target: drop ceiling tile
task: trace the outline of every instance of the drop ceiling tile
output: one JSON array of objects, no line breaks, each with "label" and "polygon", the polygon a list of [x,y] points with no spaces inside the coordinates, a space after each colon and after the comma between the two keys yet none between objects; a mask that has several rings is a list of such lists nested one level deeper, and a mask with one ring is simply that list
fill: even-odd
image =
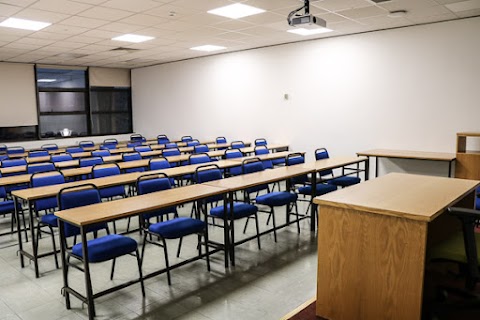
[{"label": "drop ceiling tile", "polygon": [[92,54],[99,53],[113,49],[115,47],[110,46],[106,46],[102,45],[92,44],[93,45],[88,45],[84,47],[81,48],[81,49],[83,53],[88,52],[89,52]]},{"label": "drop ceiling tile", "polygon": [[170,21],[166,23],[160,24],[162,25],[156,26],[160,29],[165,30],[169,30],[178,32],[182,32],[188,30],[194,29],[198,26],[185,22],[180,21],[176,20],[178,21]]},{"label": "drop ceiling tile", "polygon": [[172,19],[179,19],[193,14],[197,14],[203,12],[207,12],[205,11],[199,11],[198,9],[194,9],[189,7],[181,7],[170,4],[166,4],[159,7],[152,9],[148,11],[148,14],[158,16],[163,18]]},{"label": "drop ceiling tile", "polygon": [[421,16],[407,15],[406,18],[407,19],[412,22],[417,24],[420,23],[427,23],[436,22],[455,19],[456,15],[450,12],[446,13],[432,16]]},{"label": "drop ceiling tile", "polygon": [[43,31],[38,31],[33,33],[30,35],[29,36],[30,38],[39,39],[55,40],[56,41],[65,39],[69,37],[71,35],[66,34],[62,34],[58,33],[47,32],[42,30]]},{"label": "drop ceiling tile", "polygon": [[438,5],[438,3],[433,0],[403,0],[401,1],[391,1],[380,4],[378,6],[390,11],[401,10],[405,10],[409,11],[420,8],[426,8]]},{"label": "drop ceiling tile", "polygon": [[216,38],[224,40],[240,40],[252,37],[253,36],[248,34],[237,32],[229,32],[225,33],[219,34],[216,36]]},{"label": "drop ceiling tile", "polygon": [[320,1],[311,3],[311,6],[317,7],[328,11],[334,12],[348,9],[365,7],[373,5],[371,4],[373,3],[367,0],[344,0],[340,1],[336,0],[323,0],[325,1]]},{"label": "drop ceiling tile", "polygon": [[19,43],[18,41],[14,41],[16,42],[12,42],[2,47],[2,49],[8,48],[29,51],[38,49],[38,46],[30,44]]},{"label": "drop ceiling tile", "polygon": [[193,1],[189,0],[179,0],[172,3],[176,6],[193,8],[198,10],[201,11],[207,11],[218,8],[223,6],[230,5],[239,1],[219,0],[197,0]]},{"label": "drop ceiling tile", "polygon": [[0,3],[4,4],[8,4],[15,5],[21,7],[25,7],[39,0],[0,0]]},{"label": "drop ceiling tile", "polygon": [[173,38],[171,37],[177,33],[177,32],[173,30],[167,30],[159,28],[145,28],[134,32],[136,33],[148,36],[152,36],[156,38],[162,38],[166,37],[170,39]]},{"label": "drop ceiling tile", "polygon": [[142,12],[150,10],[161,5],[162,4],[154,1],[146,0],[134,0],[136,1],[128,0],[112,0],[101,4],[102,6],[110,8],[118,9],[135,12]]},{"label": "drop ceiling tile", "polygon": [[425,18],[430,17],[447,14],[451,13],[445,6],[441,5],[437,5],[432,7],[418,8],[408,12],[407,17],[409,20],[417,22],[420,21]]},{"label": "drop ceiling tile", "polygon": [[369,7],[365,7],[338,11],[336,13],[351,19],[358,19],[371,17],[383,15],[387,15],[389,13],[386,10],[376,6],[367,6]]},{"label": "drop ceiling tile", "polygon": [[112,22],[97,28],[100,30],[104,30],[113,32],[124,33],[133,33],[138,30],[146,28],[143,26],[130,24],[118,22]]},{"label": "drop ceiling tile", "polygon": [[103,3],[107,2],[107,0],[71,0],[74,2],[90,4],[95,5],[99,5]]},{"label": "drop ceiling tile", "polygon": [[239,20],[235,20],[231,19],[225,22],[217,23],[213,25],[212,26],[219,29],[230,31],[234,31],[249,28],[253,26],[254,26],[254,24],[250,22]]},{"label": "drop ceiling tile", "polygon": [[168,22],[170,20],[163,18],[159,17],[145,14],[135,14],[119,21],[119,22],[129,24],[145,26],[153,26],[164,23]]},{"label": "drop ceiling tile", "polygon": [[125,18],[134,14],[133,12],[103,7],[97,6],[99,7],[94,7],[78,14],[80,16],[99,19],[102,19],[110,21],[114,21],[119,20]]},{"label": "drop ceiling tile", "polygon": [[463,18],[469,17],[480,16],[480,9],[475,9],[471,10],[463,11],[455,13],[456,15],[457,16]]},{"label": "drop ceiling tile", "polygon": [[281,8],[294,7],[298,8],[302,6],[303,5],[303,1],[287,0],[277,0],[273,1],[269,0],[248,0],[246,1],[242,1],[242,4],[250,5],[251,6],[266,10],[275,10]]},{"label": "drop ceiling tile", "polygon": [[101,38],[84,36],[83,34],[81,35],[79,35],[73,36],[67,39],[67,41],[74,42],[82,43],[87,44],[93,44],[98,42],[102,40]]},{"label": "drop ceiling tile", "polygon": [[65,0],[60,1],[56,0],[40,0],[29,7],[31,8],[49,11],[67,14],[72,14],[74,15],[88,9],[92,7],[91,5]]},{"label": "drop ceiling tile", "polygon": [[[13,15],[22,10],[22,7],[5,4],[0,3],[0,15],[3,17],[8,17]],[[3,18],[2,20],[4,20]]]},{"label": "drop ceiling tile", "polygon": [[76,26],[80,27],[89,28],[87,29],[97,28],[108,23],[108,21],[97,19],[82,17],[77,16],[73,16],[71,17],[66,19],[61,22],[64,25]]},{"label": "drop ceiling tile", "polygon": [[232,19],[216,15],[213,15],[205,12],[201,12],[199,13],[180,18],[180,19],[177,20],[180,21],[188,23],[194,25],[213,25],[218,23],[231,21],[235,19]]},{"label": "drop ceiling tile", "polygon": [[79,42],[64,41],[60,41],[62,42],[57,42],[56,45],[63,48],[75,49],[83,47],[87,44]]},{"label": "drop ceiling tile", "polygon": [[254,27],[253,27],[242,30],[242,32],[259,36],[263,39],[263,37],[267,37],[267,38],[273,35],[285,32],[286,28],[278,29],[271,28],[270,26],[256,26]]},{"label": "drop ceiling tile", "polygon": [[[97,38],[103,40],[110,39],[112,38],[120,35],[119,33],[115,32],[100,30],[91,30],[82,34],[82,36]],[[97,42],[99,41],[98,39]]]},{"label": "drop ceiling tile", "polygon": [[465,1],[449,4],[445,6],[450,10],[456,13],[458,12],[472,10],[476,9],[480,9],[480,0],[467,0],[469,1]]},{"label": "drop ceiling tile", "polygon": [[54,24],[42,30],[43,31],[44,31],[61,34],[70,35],[76,35],[88,31],[88,29],[86,28],[71,26],[64,25],[60,24]]},{"label": "drop ceiling tile", "polygon": [[21,36],[10,34],[4,34],[0,33],[0,41],[9,43],[10,42],[15,41],[21,38]]},{"label": "drop ceiling tile", "polygon": [[382,29],[389,28],[404,26],[411,25],[412,23],[406,17],[404,18],[393,18],[386,16],[376,16],[374,17],[364,18],[358,20],[362,23]]},{"label": "drop ceiling tile", "polygon": [[464,2],[466,0],[437,0],[435,1],[439,4],[448,4],[460,2]]},{"label": "drop ceiling tile", "polygon": [[263,13],[255,15],[242,18],[241,20],[257,24],[264,24],[273,23],[279,21],[285,21],[286,24],[287,22],[286,18],[284,15],[267,11]]},{"label": "drop ceiling tile", "polygon": [[[291,12],[299,8],[301,6],[297,5],[276,9],[270,11],[276,13],[277,13],[285,16],[285,20]],[[317,15],[324,14],[330,11],[328,11],[311,5],[310,8],[310,14]],[[302,14],[303,14],[305,10],[302,10],[297,13]]]},{"label": "drop ceiling tile", "polygon": [[19,12],[14,16],[17,18],[26,19],[45,22],[56,23],[61,21],[69,17],[69,16],[65,14],[47,11],[43,10],[33,9],[28,8]]},{"label": "drop ceiling tile", "polygon": [[55,41],[53,40],[41,39],[37,39],[28,37],[24,37],[16,41],[18,43],[28,44],[38,46],[36,47],[41,47],[49,45],[55,43]]}]

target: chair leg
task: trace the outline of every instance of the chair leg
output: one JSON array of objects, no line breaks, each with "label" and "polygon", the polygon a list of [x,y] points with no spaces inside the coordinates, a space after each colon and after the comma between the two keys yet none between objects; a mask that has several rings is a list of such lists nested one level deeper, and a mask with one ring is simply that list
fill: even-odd
[{"label": "chair leg", "polygon": [[[207,271],[211,272],[209,271],[211,270],[210,263],[209,253],[208,240],[208,233],[207,226],[204,233],[205,248],[206,256],[207,267]],[[201,245],[199,242],[199,246]]]},{"label": "chair leg", "polygon": [[256,227],[257,237],[258,249],[261,250],[260,238],[259,225],[258,219],[258,215],[256,212],[254,218]]},{"label": "chair leg", "polygon": [[171,280],[170,269],[168,256],[168,252],[165,239],[163,238],[161,238],[163,244],[165,259],[166,268],[167,276],[168,285],[171,285]]},{"label": "chair leg", "polygon": [[277,242],[277,238],[276,227],[275,216],[274,209],[272,206],[271,209],[270,215],[272,218],[273,227],[274,235],[274,241]]},{"label": "chair leg", "polygon": [[[56,244],[54,232],[53,228],[50,225],[49,228],[51,233],[52,241],[53,250],[54,254],[55,266],[56,264],[56,269],[59,269],[59,267],[57,253]],[[38,243],[37,241],[37,245],[38,247]]]},{"label": "chair leg", "polygon": [[116,259],[113,259],[112,264],[110,279],[111,280],[113,280],[114,273],[116,261]]},{"label": "chair leg", "polygon": [[139,272],[139,278],[142,292],[142,296],[145,297],[145,290],[143,277],[142,270],[142,260],[141,260],[138,248],[137,247],[135,254],[137,261]]},{"label": "chair leg", "polygon": [[182,236],[179,240],[179,242],[177,252],[177,259],[180,255],[182,244],[183,237]]},{"label": "chair leg", "polygon": [[250,217],[247,217],[247,219],[244,226],[243,233],[245,234],[247,229],[248,223],[250,219]]},{"label": "chair leg", "polygon": [[141,256],[140,260],[142,264],[143,265],[145,249],[146,244],[147,240],[147,232],[144,232],[143,242],[142,247]]}]

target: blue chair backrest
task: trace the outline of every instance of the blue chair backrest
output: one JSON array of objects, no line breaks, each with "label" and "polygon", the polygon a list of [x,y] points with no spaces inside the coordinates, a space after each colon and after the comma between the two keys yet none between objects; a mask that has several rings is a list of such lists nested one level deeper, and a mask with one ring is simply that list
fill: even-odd
[{"label": "blue chair backrest", "polygon": [[49,156],[49,154],[47,150],[37,150],[33,151],[30,151],[28,154],[28,156],[33,158],[36,157],[40,157]]},{"label": "blue chair backrest", "polygon": [[219,144],[227,143],[227,139],[224,137],[217,137],[216,139],[216,143]]},{"label": "blue chair backrest", "polygon": [[[7,194],[6,190],[4,186],[0,186],[0,197],[1,199],[5,199],[7,198]],[[0,173],[0,179],[2,176],[1,171]]]},{"label": "blue chair backrest", "polygon": [[164,157],[171,156],[176,156],[181,154],[180,150],[177,148],[173,148],[169,149],[164,149],[162,153],[162,154]]},{"label": "blue chair backrest", "polygon": [[[37,187],[53,185],[61,184],[65,183],[64,175],[59,172],[55,173],[47,173],[49,174],[40,173],[32,174],[30,182],[30,187]],[[57,201],[57,197],[49,197],[51,198],[40,199],[35,201],[34,203],[36,211],[38,211],[56,208],[58,206]]]},{"label": "blue chair backrest", "polygon": [[84,152],[84,149],[81,147],[68,147],[67,149],[66,147],[66,152],[71,154],[74,153],[79,153]]},{"label": "blue chair backrest", "polygon": [[133,142],[145,142],[146,140],[146,138],[139,134],[134,134],[130,136],[130,141]]},{"label": "blue chair backrest", "polygon": [[79,146],[83,148],[88,147],[94,147],[95,145],[93,141],[81,141],[80,143],[79,141]]},{"label": "blue chair backrest", "polygon": [[[295,153],[287,155],[285,162],[287,166],[295,165],[304,163],[305,159],[303,155],[299,153]],[[308,180],[308,176],[306,175],[301,175],[303,176],[298,176],[293,178],[290,180],[292,184],[303,184],[307,182]]]},{"label": "blue chair backrest", "polygon": [[266,146],[267,144],[267,143],[266,139],[262,138],[258,138],[260,139],[256,139],[254,143],[256,147],[257,146]]},{"label": "blue chair backrest", "polygon": [[242,169],[244,174],[252,173],[262,171],[264,170],[264,167],[262,162],[258,160],[253,160],[255,161],[251,161],[243,162],[242,165]]},{"label": "blue chair backrest", "polygon": [[189,164],[193,164],[206,163],[211,162],[211,158],[206,154],[193,154],[189,156],[188,162]]},{"label": "blue chair backrest", "polygon": [[171,166],[169,162],[164,158],[154,158],[156,159],[151,159],[149,162],[149,169],[152,170],[157,170],[162,169],[171,168]]},{"label": "blue chair backrest", "polygon": [[[91,187],[87,189],[80,189],[81,186],[75,187],[77,189],[74,191],[67,190],[72,188],[66,188],[61,190],[58,195],[58,202],[60,210],[64,210],[79,207],[93,204],[101,202],[100,194],[98,190],[92,185],[84,185]],[[67,223],[65,223],[65,237],[69,237],[80,234],[80,229],[77,227]],[[106,229],[107,227],[106,223],[100,223],[102,224],[91,226],[93,227],[88,228],[88,231],[92,231],[102,229]]]},{"label": "blue chair backrest", "polygon": [[38,173],[42,172],[55,171],[55,167],[54,164],[49,162],[50,163],[44,163],[28,164],[27,167],[27,173],[29,174]]},{"label": "blue chair backrest", "polygon": [[142,158],[140,154],[141,153],[136,152],[134,153],[126,153],[122,154],[122,157],[123,161],[130,161],[141,160]]},{"label": "blue chair backrest", "polygon": [[[268,154],[270,153],[267,147],[265,146],[256,146],[254,150],[255,151],[255,155],[261,155]],[[270,169],[273,168],[273,164],[271,160],[262,160],[264,168],[266,169]]]},{"label": "blue chair backrest", "polygon": [[151,147],[149,146],[138,146],[134,147],[134,149],[136,152],[147,152],[152,151]]},{"label": "blue chair backrest", "polygon": [[225,157],[226,159],[239,158],[243,157],[243,153],[238,149],[229,149],[225,151]]},{"label": "blue chair backrest", "polygon": [[101,166],[95,165],[92,170],[94,178],[106,177],[107,176],[117,175],[121,173],[120,169],[119,169],[118,165],[108,165],[103,166],[102,164]]},{"label": "blue chair backrest", "polygon": [[182,142],[186,142],[191,141],[193,140],[192,136],[183,136],[181,139]]},{"label": "blue chair backrest", "polygon": [[208,146],[205,144],[202,144],[194,146],[194,153],[201,153],[208,152],[210,151]]},{"label": "blue chair backrest", "polygon": [[105,139],[103,143],[104,144],[111,144],[116,145],[118,144],[118,140],[113,138],[109,139]]},{"label": "blue chair backrest", "polygon": [[144,178],[149,176],[144,176],[140,177],[137,181],[137,191],[139,195],[144,194],[171,189],[171,185],[170,178],[163,174],[157,175],[152,175],[152,178]]},{"label": "blue chair backrest", "polygon": [[8,167],[21,166],[25,166],[27,165],[27,161],[25,159],[21,158],[19,159],[7,159],[1,162],[1,167],[5,167],[4,168]]},{"label": "blue chair backrest", "polygon": [[245,144],[241,141],[234,141],[233,143],[232,141],[231,147],[232,149],[236,149],[245,148]]},{"label": "blue chair backrest", "polygon": [[100,157],[109,156],[111,155],[109,150],[94,150],[96,151],[92,151],[91,154],[94,157]]},{"label": "blue chair backrest", "polygon": [[170,143],[166,143],[165,146],[166,149],[177,148],[178,146],[179,145],[175,142],[168,142]]},{"label": "blue chair backrest", "polygon": [[86,167],[93,166],[99,164],[103,164],[103,159],[100,157],[93,157],[91,158],[85,158],[79,159],[79,163],[80,167]]},{"label": "blue chair backrest", "polygon": [[[317,160],[328,159],[329,157],[328,151],[324,148],[320,148],[315,150],[315,159]],[[333,174],[333,171],[330,169],[322,171],[319,173],[322,177],[324,175],[328,175]]]},{"label": "blue chair backrest", "polygon": [[216,165],[208,165],[206,166],[202,166],[197,168],[194,175],[194,178],[197,183],[201,183],[222,179],[222,172],[218,166]]},{"label": "blue chair backrest", "polygon": [[8,147],[6,152],[8,153],[6,154],[16,154],[25,153],[25,149],[23,147],[19,146],[16,146],[12,147]]},{"label": "blue chair backrest", "polygon": [[0,152],[6,152],[7,150],[7,146],[5,144],[1,144],[0,147]]},{"label": "blue chair backrest", "polygon": [[51,151],[56,150],[58,150],[58,145],[54,144],[45,144],[44,146],[43,144],[41,148],[45,150]]},{"label": "blue chair backrest", "polygon": [[160,144],[165,144],[170,142],[169,138],[165,135],[158,135],[157,138],[157,143]]},{"label": "blue chair backrest", "polygon": [[115,149],[117,145],[116,143],[105,143],[100,146],[100,149],[107,150],[111,149]]},{"label": "blue chair backrest", "polygon": [[187,145],[188,147],[200,145],[200,142],[197,140],[189,140],[191,141],[187,141]]},{"label": "blue chair backrest", "polygon": [[51,161],[55,163],[58,162],[70,161],[73,160],[73,156],[72,158],[71,154],[60,154],[56,155],[51,155]]}]

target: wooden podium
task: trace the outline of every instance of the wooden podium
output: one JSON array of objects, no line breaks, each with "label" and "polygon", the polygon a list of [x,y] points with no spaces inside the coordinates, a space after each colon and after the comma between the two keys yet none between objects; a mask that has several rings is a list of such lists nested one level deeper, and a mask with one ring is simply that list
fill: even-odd
[{"label": "wooden podium", "polygon": [[456,166],[455,175],[456,179],[457,178],[480,180],[480,143],[478,143],[476,148],[475,146],[473,150],[468,150],[467,139],[470,140],[476,139],[480,142],[480,132],[463,132],[457,134]]}]

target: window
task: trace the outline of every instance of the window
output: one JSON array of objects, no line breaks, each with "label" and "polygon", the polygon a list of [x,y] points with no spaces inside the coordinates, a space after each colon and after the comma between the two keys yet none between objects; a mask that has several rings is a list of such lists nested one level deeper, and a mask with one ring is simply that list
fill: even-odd
[{"label": "window", "polygon": [[86,70],[51,69],[43,68],[37,68],[37,81],[40,137],[45,138],[67,136],[85,136],[89,134],[88,125],[88,95],[86,74]]},{"label": "window", "polygon": [[68,136],[103,135],[128,133],[132,132],[131,88],[127,87],[94,87],[88,88],[88,77],[87,70],[76,70],[49,68],[37,68],[37,79],[39,126],[40,138],[46,138]]},{"label": "window", "polygon": [[92,126],[92,135],[99,135],[127,133],[132,133],[131,108],[131,92],[130,88],[98,87],[92,87],[90,94],[90,102]]}]

